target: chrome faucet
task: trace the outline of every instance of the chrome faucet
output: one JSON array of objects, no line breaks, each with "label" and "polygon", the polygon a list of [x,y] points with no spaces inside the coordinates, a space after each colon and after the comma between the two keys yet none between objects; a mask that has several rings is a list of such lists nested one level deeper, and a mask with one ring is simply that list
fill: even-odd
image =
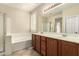
[{"label": "chrome faucet", "polygon": [[65,37],[68,35],[64,34],[61,36]]}]

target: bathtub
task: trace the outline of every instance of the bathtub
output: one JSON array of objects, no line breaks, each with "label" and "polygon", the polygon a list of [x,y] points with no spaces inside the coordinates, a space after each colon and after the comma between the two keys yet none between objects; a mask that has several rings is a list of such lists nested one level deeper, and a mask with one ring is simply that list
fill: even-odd
[{"label": "bathtub", "polygon": [[29,33],[13,33],[15,34],[11,34],[12,38],[12,43],[16,43],[26,41],[31,40],[31,34]]},{"label": "bathtub", "polygon": [[12,49],[14,51],[26,48],[31,47],[31,43],[32,45],[31,41],[32,37],[31,39],[31,33],[14,33],[10,35],[12,36],[11,37]]}]

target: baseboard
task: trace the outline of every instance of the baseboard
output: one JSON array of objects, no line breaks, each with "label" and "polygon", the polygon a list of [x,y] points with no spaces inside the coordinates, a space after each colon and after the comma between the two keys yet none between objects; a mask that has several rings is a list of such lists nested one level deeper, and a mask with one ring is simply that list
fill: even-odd
[{"label": "baseboard", "polygon": [[31,40],[27,40],[27,41],[20,42],[12,44],[12,51],[15,52],[15,51],[23,49],[28,48],[32,46]]}]

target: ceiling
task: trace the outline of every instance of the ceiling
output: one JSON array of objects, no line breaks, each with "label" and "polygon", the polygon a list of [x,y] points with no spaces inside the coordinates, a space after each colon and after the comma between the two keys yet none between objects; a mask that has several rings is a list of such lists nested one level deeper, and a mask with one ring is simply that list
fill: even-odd
[{"label": "ceiling", "polygon": [[29,12],[31,11],[40,5],[42,4],[40,3],[2,3],[5,5],[11,7],[16,8]]}]

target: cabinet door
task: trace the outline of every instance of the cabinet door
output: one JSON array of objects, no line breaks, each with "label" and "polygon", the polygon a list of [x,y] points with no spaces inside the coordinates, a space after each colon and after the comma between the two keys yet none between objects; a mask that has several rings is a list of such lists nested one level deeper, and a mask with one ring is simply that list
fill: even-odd
[{"label": "cabinet door", "polygon": [[37,52],[41,53],[40,52],[40,36],[38,35],[36,35],[36,48]]},{"label": "cabinet door", "polygon": [[57,40],[55,40],[52,38],[47,38],[47,55],[50,56],[57,56]]},{"label": "cabinet door", "polygon": [[79,43],[77,47],[78,51],[78,57],[79,55]]},{"label": "cabinet door", "polygon": [[62,55],[65,56],[77,56],[77,45],[74,43],[63,41],[62,42]]},{"label": "cabinet door", "polygon": [[62,56],[62,42],[63,41],[59,40],[58,39],[57,44],[58,56]]},{"label": "cabinet door", "polygon": [[35,50],[36,46],[36,40],[35,36],[37,35],[32,34],[32,46]]},{"label": "cabinet door", "polygon": [[41,54],[45,56],[46,54],[46,40],[47,42],[46,37],[42,36],[41,36]]}]

